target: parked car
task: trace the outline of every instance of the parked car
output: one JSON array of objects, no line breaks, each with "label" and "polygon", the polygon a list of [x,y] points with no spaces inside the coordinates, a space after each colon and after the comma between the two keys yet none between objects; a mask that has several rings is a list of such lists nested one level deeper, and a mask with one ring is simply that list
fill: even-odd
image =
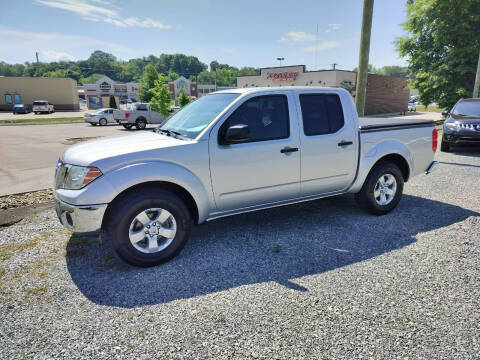
[{"label": "parked car", "polygon": [[122,125],[127,129],[131,129],[134,125],[139,131],[146,128],[147,124],[159,124],[163,123],[166,119],[164,116],[152,110],[147,103],[135,103],[128,106],[126,110],[114,110],[114,118],[116,122]]},{"label": "parked car", "polygon": [[54,111],[54,106],[53,104],[49,104],[49,102],[44,100],[38,100],[33,102],[32,110],[35,114],[44,113],[53,113]]},{"label": "parked car", "polygon": [[414,101],[410,101],[408,104],[408,111],[411,112],[415,112],[416,110],[416,102]]},{"label": "parked car", "polygon": [[453,146],[460,144],[476,144],[480,145],[480,101],[479,97],[474,99],[462,99],[457,102],[451,111],[445,110],[441,114],[447,117],[443,125],[443,133],[441,145],[441,151],[445,152],[449,152]]},{"label": "parked car", "polygon": [[118,255],[129,264],[145,267],[159,264],[175,256],[187,242],[193,224],[240,213],[346,193],[354,193],[360,206],[375,215],[383,215],[393,210],[401,200],[404,183],[414,176],[432,170],[437,143],[437,131],[432,121],[377,118],[359,118],[351,96],[345,89],[304,87],[230,89],[209,94],[182,108],[154,131],[91,141],[71,147],[61,155],[56,168],[54,192],[58,217],[64,226],[76,232],[90,232],[104,229]]},{"label": "parked car", "polygon": [[108,124],[109,123],[116,123],[115,119],[114,121],[113,113],[115,109],[111,108],[104,108],[106,109],[101,109],[96,111],[88,112],[84,114],[84,121],[91,124],[92,125],[97,125],[104,126]]},{"label": "parked car", "polygon": [[29,105],[21,104],[15,104],[13,107],[13,114],[21,114],[19,113],[25,114],[29,113],[31,111]]}]

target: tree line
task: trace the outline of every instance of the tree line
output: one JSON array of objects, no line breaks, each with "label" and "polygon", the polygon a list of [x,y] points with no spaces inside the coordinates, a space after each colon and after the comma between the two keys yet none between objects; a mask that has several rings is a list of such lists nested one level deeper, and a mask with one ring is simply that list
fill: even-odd
[{"label": "tree line", "polygon": [[80,84],[93,83],[105,75],[119,82],[137,82],[142,79],[146,65],[152,65],[158,73],[165,75],[169,82],[181,75],[187,78],[202,84],[212,84],[216,81],[218,86],[236,86],[236,76],[259,74],[259,69],[248,67],[238,68],[225,64],[220,64],[216,61],[210,62],[210,68],[196,57],[182,54],[162,54],[158,57],[153,55],[146,57],[131,59],[127,61],[121,61],[111,54],[98,50],[92,53],[87,60],[50,62],[27,62],[23,64],[9,64],[5,62],[0,62],[0,76],[35,77],[54,77],[61,78],[66,77],[74,79]]}]

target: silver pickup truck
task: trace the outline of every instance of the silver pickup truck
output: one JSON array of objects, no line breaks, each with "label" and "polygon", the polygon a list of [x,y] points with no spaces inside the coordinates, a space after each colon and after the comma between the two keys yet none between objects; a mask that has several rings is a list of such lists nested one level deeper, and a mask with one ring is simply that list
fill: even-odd
[{"label": "silver pickup truck", "polygon": [[359,119],[350,94],[341,88],[279,87],[275,88],[232,89],[206,95],[180,110],[154,131],[96,140],[74,146],[66,150],[58,161],[55,177],[55,193],[57,214],[63,225],[75,232],[103,231],[110,239],[118,255],[129,264],[145,267],[159,264],[175,256],[187,242],[193,224],[225,216],[346,193],[354,193],[360,206],[373,214],[382,215],[394,209],[402,198],[403,184],[413,176],[432,171],[437,143],[437,130],[432,122],[410,120],[394,121],[383,118]]},{"label": "silver pickup truck", "polygon": [[164,116],[154,111],[150,108],[149,104],[145,103],[135,103],[128,106],[126,110],[113,110],[113,117],[117,123],[123,125],[126,129],[130,129],[134,126],[139,130],[143,130],[149,124],[162,124],[166,119]]}]

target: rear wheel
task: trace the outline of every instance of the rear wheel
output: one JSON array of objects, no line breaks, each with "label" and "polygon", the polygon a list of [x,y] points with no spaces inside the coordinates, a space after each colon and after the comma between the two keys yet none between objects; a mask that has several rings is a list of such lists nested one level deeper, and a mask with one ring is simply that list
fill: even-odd
[{"label": "rear wheel", "polygon": [[190,212],[182,200],[170,192],[152,189],[132,192],[114,207],[107,221],[106,231],[119,258],[132,265],[142,267],[148,267],[157,265],[167,261],[179,253],[184,246],[189,237],[192,225],[192,220]]},{"label": "rear wheel", "polygon": [[137,130],[142,130],[146,128],[147,123],[145,119],[144,118],[140,118],[136,120],[135,126]]},{"label": "rear wheel", "polygon": [[441,147],[441,151],[444,152],[450,152],[450,144],[446,141],[445,140],[443,136],[442,135]]},{"label": "rear wheel", "polygon": [[403,192],[404,181],[403,176],[398,166],[390,162],[383,161],[375,165],[368,176],[360,192],[356,194],[356,199],[358,203],[362,208],[371,213],[377,215],[383,215],[393,210],[398,204],[401,199]]},{"label": "rear wheel", "polygon": [[95,126],[98,124],[91,122],[90,125]]},{"label": "rear wheel", "polygon": [[131,129],[133,125],[134,124],[122,124],[125,129]]},{"label": "rear wheel", "polygon": [[99,121],[99,125],[102,126],[106,126],[107,124],[107,120],[105,118],[101,118]]}]

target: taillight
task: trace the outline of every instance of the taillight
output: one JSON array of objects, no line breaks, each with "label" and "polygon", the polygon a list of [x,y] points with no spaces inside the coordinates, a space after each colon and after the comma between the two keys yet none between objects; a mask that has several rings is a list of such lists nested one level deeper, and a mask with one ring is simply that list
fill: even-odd
[{"label": "taillight", "polygon": [[438,131],[435,127],[432,131],[432,148],[433,152],[436,152],[438,144]]},{"label": "taillight", "polygon": [[127,118],[127,120],[130,116],[130,113],[126,112],[125,114],[125,118]]}]

